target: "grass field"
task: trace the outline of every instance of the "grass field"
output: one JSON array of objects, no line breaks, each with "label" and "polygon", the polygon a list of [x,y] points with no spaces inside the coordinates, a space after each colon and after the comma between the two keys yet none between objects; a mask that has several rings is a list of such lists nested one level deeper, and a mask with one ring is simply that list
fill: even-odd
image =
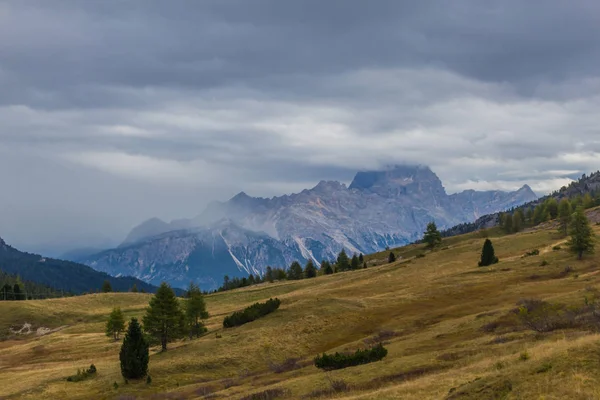
[{"label": "grass field", "polygon": [[[118,359],[119,345],[103,335],[104,321],[113,306],[119,306],[130,316],[141,317],[151,295],[129,293],[117,294],[97,294],[61,299],[20,302],[0,302],[0,331],[30,323],[35,327],[61,328],[53,334],[0,341],[0,398],[51,399],[153,398],[158,399],[201,398],[234,399],[269,390],[280,390],[281,398],[329,398],[352,399],[540,399],[600,399],[600,335],[588,330],[567,329],[540,334],[509,323],[495,330],[481,328],[507,317],[520,299],[535,298],[581,306],[586,296],[600,286],[598,258],[592,255],[579,262],[564,249],[552,250],[562,240],[550,228],[501,237],[497,232],[490,233],[501,263],[489,268],[476,267],[484,238],[478,233],[445,239],[440,248],[430,253],[418,244],[395,250],[400,259],[394,264],[385,264],[387,252],[366,257],[370,265],[381,264],[367,269],[302,281],[267,284],[207,296],[209,333],[199,340],[174,342],[165,354],[152,349],[149,368],[153,383],[122,381]],[[312,366],[312,359],[320,352],[349,351],[366,346],[382,338],[390,353],[383,361],[326,373]],[[280,309],[264,318],[237,328],[222,330],[223,316],[273,296],[283,300]],[[93,363],[98,367],[97,377],[78,383],[65,382],[66,377]],[[540,256],[524,257],[525,252],[539,248]],[[569,274],[561,273],[567,265],[575,270]]]}]

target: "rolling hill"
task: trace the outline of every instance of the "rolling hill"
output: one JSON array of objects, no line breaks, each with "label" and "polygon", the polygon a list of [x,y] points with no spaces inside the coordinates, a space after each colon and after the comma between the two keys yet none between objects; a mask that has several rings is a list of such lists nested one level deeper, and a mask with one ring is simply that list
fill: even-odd
[{"label": "rolling hill", "polygon": [[[600,299],[598,256],[592,255],[579,261],[565,249],[565,238],[558,237],[552,221],[535,229],[507,236],[494,229],[487,231],[501,263],[487,268],[476,267],[484,239],[479,232],[444,239],[440,247],[431,252],[418,243],[393,250],[399,259],[388,265],[386,252],[366,256],[369,268],[306,280],[269,283],[207,296],[209,333],[201,339],[174,343],[166,353],[151,350],[150,371],[152,382],[122,382],[118,361],[119,343],[110,342],[103,334],[103,323],[113,306],[120,306],[128,316],[141,317],[151,295],[131,293],[96,294],[73,298],[18,302],[0,302],[0,331],[29,322],[35,327],[62,328],[50,334],[0,342],[0,397],[25,399],[86,398],[252,399],[257,398],[286,399],[338,398],[351,399],[536,399],[540,398],[573,399],[599,398],[597,377],[600,373],[598,350],[600,337],[592,326],[583,326],[568,316]],[[325,373],[313,366],[312,359],[321,352],[344,352],[367,347],[382,340],[389,354],[380,362]],[[568,322],[543,332],[535,332],[520,320],[517,312],[526,299],[546,300]],[[282,299],[281,308],[268,316],[236,328],[222,330],[223,316],[270,297]],[[92,362],[98,367],[98,377],[79,383],[67,383],[64,378]],[[587,211],[592,222],[600,222],[600,209]]]}]

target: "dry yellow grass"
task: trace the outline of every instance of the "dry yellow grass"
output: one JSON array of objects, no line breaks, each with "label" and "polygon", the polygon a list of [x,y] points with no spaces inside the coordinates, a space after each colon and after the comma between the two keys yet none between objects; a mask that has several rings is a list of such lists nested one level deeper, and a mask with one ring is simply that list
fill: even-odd
[{"label": "dry yellow grass", "polygon": [[[50,335],[0,342],[0,397],[31,399],[73,399],[134,398],[203,398],[211,392],[215,398],[237,398],[277,387],[287,390],[287,398],[299,398],[331,386],[331,381],[345,380],[352,390],[332,396],[347,399],[439,399],[447,397],[452,388],[470,399],[501,398],[600,399],[600,337],[592,332],[568,330],[541,335],[520,330],[503,334],[504,340],[495,340],[498,334],[482,332],[481,327],[506,314],[519,299],[532,297],[581,305],[589,287],[599,287],[600,276],[595,255],[580,262],[565,251],[552,251],[552,247],[563,240],[548,229],[507,236],[491,233],[500,264],[487,268],[476,267],[483,239],[476,234],[446,239],[437,251],[430,252],[417,245],[395,250],[402,258],[396,263],[304,281],[273,283],[207,296],[209,334],[198,340],[173,343],[165,354],[152,351],[150,362],[151,386],[143,382],[124,383],[119,371],[118,354],[120,345],[103,336],[103,322],[113,306],[120,306],[128,315],[141,317],[150,295],[138,294],[99,294],[63,299],[20,302],[0,302],[0,330],[26,323],[52,328],[68,326]],[[398,335],[386,340],[389,355],[382,362],[325,373],[313,367],[312,360],[316,353],[351,350],[365,346],[364,340],[383,331],[394,331]],[[282,301],[281,309],[264,318],[234,329],[222,330],[222,317],[251,303],[278,296]],[[84,382],[68,383],[64,378],[93,363],[99,368],[97,376]],[[300,358],[300,369],[276,374],[269,366],[293,357]],[[384,263],[386,252],[368,257],[370,263]],[[521,258],[525,252],[537,248],[543,252],[540,256]],[[558,275],[569,264],[576,272],[560,279]],[[546,362],[553,367],[544,373],[535,373]],[[531,357],[525,362],[518,358],[525,350]],[[543,259],[550,265],[539,266]],[[425,252],[425,258],[414,257]]]}]

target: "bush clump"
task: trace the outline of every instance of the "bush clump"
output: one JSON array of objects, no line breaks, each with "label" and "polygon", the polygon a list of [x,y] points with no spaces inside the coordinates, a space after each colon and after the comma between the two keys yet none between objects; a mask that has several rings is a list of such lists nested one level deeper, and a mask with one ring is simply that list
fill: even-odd
[{"label": "bush clump", "polygon": [[84,380],[96,374],[97,370],[94,364],[91,364],[89,368],[87,369],[78,369],[77,374],[67,377],[66,381],[71,382],[79,382]]},{"label": "bush clump", "polygon": [[279,308],[281,302],[278,298],[271,299],[264,303],[256,303],[248,307],[242,311],[235,312],[231,315],[226,317],[223,322],[223,327],[228,328],[238,326],[248,323],[275,311]]},{"label": "bush clump", "polygon": [[323,354],[322,356],[317,356],[314,361],[316,367],[325,370],[335,370],[369,363],[379,361],[386,357],[388,352],[381,343],[376,346],[369,349],[362,350],[360,349],[352,354],[344,354],[336,353],[332,355]]},{"label": "bush clump", "polygon": [[540,254],[540,251],[537,249],[535,249],[525,253],[523,257],[536,256]]}]

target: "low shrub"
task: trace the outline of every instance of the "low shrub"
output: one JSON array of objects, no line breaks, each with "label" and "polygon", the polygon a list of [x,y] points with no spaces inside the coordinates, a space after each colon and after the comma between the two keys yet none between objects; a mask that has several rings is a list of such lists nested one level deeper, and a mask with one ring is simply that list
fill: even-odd
[{"label": "low shrub", "polygon": [[569,275],[570,273],[574,272],[574,268],[570,266],[566,266],[559,274],[560,277],[565,277]]},{"label": "low shrub", "polygon": [[553,247],[553,251],[559,251],[563,248],[562,247],[557,245],[558,246],[555,246]]},{"label": "low shrub", "polygon": [[79,382],[84,380],[96,374],[97,370],[94,364],[91,364],[89,368],[87,369],[79,369],[77,370],[77,374],[67,377],[66,381],[71,382]]},{"label": "low shrub", "polygon": [[416,258],[424,258],[426,255],[424,253],[420,253],[416,255]]},{"label": "low shrub", "polygon": [[270,362],[269,365],[270,370],[275,373],[283,373],[302,368],[303,367],[297,363],[301,360],[298,358],[289,358],[281,363],[276,363]]},{"label": "low shrub", "polygon": [[524,361],[526,361],[530,359],[530,355],[526,352],[524,352],[520,354],[519,359],[519,360]]},{"label": "low shrub", "polygon": [[369,349],[362,350],[360,349],[352,354],[344,354],[336,353],[332,355],[323,354],[322,356],[317,356],[314,360],[315,367],[325,370],[335,370],[379,361],[386,357],[388,352],[381,343],[376,346]]},{"label": "low shrub", "polygon": [[545,260],[543,260],[540,265],[541,266],[548,266],[549,264],[549,262]]},{"label": "low shrub", "polygon": [[535,249],[525,253],[523,257],[536,256],[540,254],[540,251],[537,249]]},{"label": "low shrub", "polygon": [[268,314],[273,312],[278,309],[281,303],[279,299],[275,298],[276,299],[270,299],[264,303],[256,303],[248,307],[244,310],[235,312],[231,315],[224,318],[223,325],[225,328],[229,328],[242,325],[255,320]]}]

